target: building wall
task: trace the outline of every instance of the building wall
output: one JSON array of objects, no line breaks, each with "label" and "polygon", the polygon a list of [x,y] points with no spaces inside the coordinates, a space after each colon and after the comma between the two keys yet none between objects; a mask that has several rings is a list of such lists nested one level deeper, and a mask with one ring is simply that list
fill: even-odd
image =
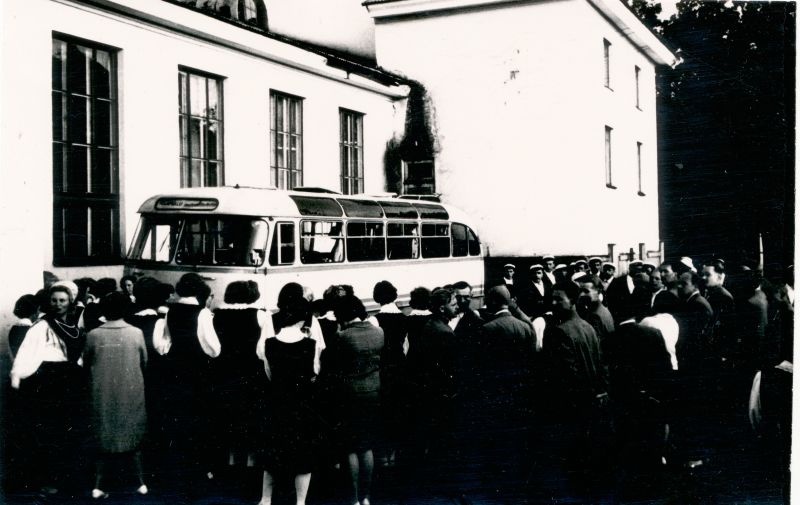
[{"label": "building wall", "polygon": [[[114,5],[123,8],[148,10],[145,14],[174,23],[171,28],[157,27],[142,21],[68,1],[32,0],[7,0],[2,2],[2,105],[1,160],[3,196],[0,235],[7,246],[0,249],[3,278],[12,280],[0,299],[0,330],[17,296],[41,288],[42,270],[50,270],[61,278],[121,276],[122,266],[57,268],[52,266],[52,171],[51,46],[54,31],[119,48],[117,61],[119,128],[119,163],[123,252],[127,247],[137,223],[136,209],[147,196],[179,187],[178,65],[223,76],[225,184],[269,186],[269,93],[271,89],[303,97],[304,185],[340,189],[339,140],[339,106],[364,113],[365,192],[384,191],[383,159],[387,142],[402,130],[404,116],[395,114],[395,102],[402,99],[402,90],[386,87],[326,66],[323,58],[166,2],[118,1]],[[209,42],[181,32],[186,26],[211,35],[217,42]],[[235,44],[248,52],[224,46]]]},{"label": "building wall", "polygon": [[[654,69],[652,64],[584,0],[568,0],[528,3],[376,21],[376,52],[379,65],[415,78],[427,88],[433,104],[433,128],[438,145],[436,183],[444,201],[459,206],[476,218],[480,234],[492,255],[591,254],[606,252],[608,243],[616,243],[619,250],[635,249],[640,241],[657,249],[658,235]],[[616,190],[605,188],[604,125],[614,127],[612,151]],[[645,198],[638,196],[635,180],[635,141],[644,143]],[[612,92],[603,85],[603,37],[612,42]],[[642,110],[636,109],[633,95],[634,65],[641,66]]]}]

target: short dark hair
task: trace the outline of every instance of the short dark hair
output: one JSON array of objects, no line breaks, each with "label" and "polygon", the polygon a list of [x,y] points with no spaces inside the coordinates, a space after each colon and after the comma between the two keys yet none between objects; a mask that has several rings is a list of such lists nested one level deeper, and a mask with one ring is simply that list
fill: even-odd
[{"label": "short dark hair", "polygon": [[87,277],[79,278],[73,282],[78,286],[78,300],[82,302],[86,299],[87,294],[92,294],[95,289],[96,282],[93,278]]},{"label": "short dark hair", "polygon": [[131,281],[135,284],[137,282],[137,278],[135,276],[131,275],[125,275],[120,278],[119,284],[121,288],[122,287],[126,281],[130,280]]},{"label": "short dark hair", "polygon": [[688,274],[692,283],[695,287],[699,287],[701,283],[701,279],[698,273],[694,271],[690,270],[686,270],[679,275],[682,276],[685,274]]},{"label": "short dark hair", "polygon": [[261,295],[258,283],[252,280],[248,280],[247,282],[249,294],[249,298],[248,303],[254,303],[260,299]]},{"label": "short dark hair", "polygon": [[308,321],[311,309],[311,302],[301,296],[292,300],[290,304],[283,307],[280,311],[282,315],[282,327],[286,327],[294,324],[300,321]]},{"label": "short dark hair", "polygon": [[472,286],[468,283],[465,281],[458,281],[452,285],[452,289],[457,290],[469,289],[472,290]]},{"label": "short dark hair", "polygon": [[209,287],[197,273],[185,273],[175,285],[175,292],[182,297],[196,297],[200,305],[205,305],[206,302],[211,293]]},{"label": "short dark hair", "polygon": [[412,309],[425,310],[430,309],[430,301],[431,291],[424,287],[417,287],[410,292],[410,296],[409,305]]},{"label": "short dark hair", "polygon": [[117,290],[117,282],[115,278],[106,277],[97,280],[94,287],[93,294],[99,298],[101,298],[108,294],[113,292]]},{"label": "short dark hair", "polygon": [[26,294],[18,298],[14,307],[13,314],[18,318],[32,318],[38,313],[38,303],[36,297],[31,294]]},{"label": "short dark hair", "polygon": [[334,314],[338,323],[343,323],[351,321],[355,319],[364,319],[367,315],[363,304],[359,298],[353,295],[347,295],[340,298],[335,302],[334,309]]},{"label": "short dark hair", "polygon": [[130,299],[125,293],[115,291],[104,296],[100,301],[100,310],[107,320],[109,321],[121,319],[125,316],[129,309]]},{"label": "short dark hair", "polygon": [[383,280],[375,284],[373,291],[373,300],[380,305],[383,305],[394,302],[397,298],[397,289],[389,281]]},{"label": "short dark hair", "polygon": [[593,275],[586,274],[580,277],[575,280],[576,283],[581,284],[587,283],[591,283],[595,290],[603,294],[604,290],[603,285],[599,278]]},{"label": "short dark hair", "polygon": [[437,313],[439,309],[449,303],[453,296],[454,296],[454,292],[450,289],[446,288],[437,288],[431,293],[430,298],[430,309],[433,313]]},{"label": "short dark hair", "polygon": [[224,302],[227,304],[246,304],[251,302],[252,295],[248,281],[241,280],[239,281],[233,281],[227,285],[224,295]]},{"label": "short dark hair", "polygon": [[164,303],[169,295],[164,296],[164,291],[162,287],[163,283],[151,277],[142,277],[134,284],[133,293],[136,299],[137,305],[141,307],[155,309]]},{"label": "short dark hair", "polygon": [[573,303],[577,302],[578,297],[580,293],[578,285],[573,282],[562,282],[553,287],[553,291],[560,291],[564,292],[567,296]]},{"label": "short dark hair", "polygon": [[726,270],[725,263],[723,260],[719,259],[713,259],[707,266],[708,266],[712,267],[714,271],[718,274],[725,274]]},{"label": "short dark hair", "polygon": [[303,287],[299,283],[291,282],[284,285],[279,292],[277,302],[278,309],[282,311],[290,307],[297,302],[298,299],[305,299]]}]

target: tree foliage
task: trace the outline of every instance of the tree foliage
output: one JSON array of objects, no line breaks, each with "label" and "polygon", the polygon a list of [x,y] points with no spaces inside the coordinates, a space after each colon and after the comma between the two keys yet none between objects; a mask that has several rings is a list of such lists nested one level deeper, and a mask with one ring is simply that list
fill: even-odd
[{"label": "tree foliage", "polygon": [[632,0],[629,5],[682,59],[674,69],[663,68],[658,76],[662,237],[675,254],[720,255],[736,260],[756,260],[758,234],[763,233],[767,260],[774,268],[792,262],[794,210],[794,162],[795,4],[791,2],[760,2],[684,0],[678,3],[678,13],[667,20],[659,19],[660,5],[644,0]]}]

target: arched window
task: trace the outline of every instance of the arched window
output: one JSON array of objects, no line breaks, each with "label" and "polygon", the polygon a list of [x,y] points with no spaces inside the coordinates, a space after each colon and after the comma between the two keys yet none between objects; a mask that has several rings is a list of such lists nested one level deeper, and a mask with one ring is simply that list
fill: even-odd
[{"label": "arched window", "polygon": [[265,30],[268,29],[267,16],[266,8],[262,0],[238,0],[238,17],[240,21],[256,26]]}]

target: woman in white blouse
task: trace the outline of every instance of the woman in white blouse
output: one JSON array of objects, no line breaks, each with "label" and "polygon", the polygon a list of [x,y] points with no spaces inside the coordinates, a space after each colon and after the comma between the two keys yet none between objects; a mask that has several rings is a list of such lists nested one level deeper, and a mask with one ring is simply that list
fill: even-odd
[{"label": "woman in white blouse", "polygon": [[82,393],[82,375],[79,364],[86,338],[84,333],[78,326],[74,311],[74,303],[78,287],[67,281],[61,281],[52,285],[48,291],[50,305],[44,317],[33,324],[26,334],[18,352],[11,371],[12,388],[19,389],[29,408],[28,426],[35,430],[34,443],[31,449],[36,475],[40,478],[43,492],[54,495],[58,490],[58,486],[64,484],[65,470],[71,466],[70,462],[77,442],[78,425],[85,403]]},{"label": "woman in white blouse", "polygon": [[213,314],[208,308],[211,298],[210,289],[198,274],[189,273],[182,276],[175,288],[177,299],[171,304],[166,317],[156,322],[153,333],[153,346],[158,353],[165,356],[164,391],[164,434],[167,446],[171,448],[169,468],[178,473],[172,476],[177,484],[191,486],[203,474],[212,479],[209,443],[214,438],[210,433],[209,417],[210,393],[210,361],[220,354],[221,346],[213,324]]}]

